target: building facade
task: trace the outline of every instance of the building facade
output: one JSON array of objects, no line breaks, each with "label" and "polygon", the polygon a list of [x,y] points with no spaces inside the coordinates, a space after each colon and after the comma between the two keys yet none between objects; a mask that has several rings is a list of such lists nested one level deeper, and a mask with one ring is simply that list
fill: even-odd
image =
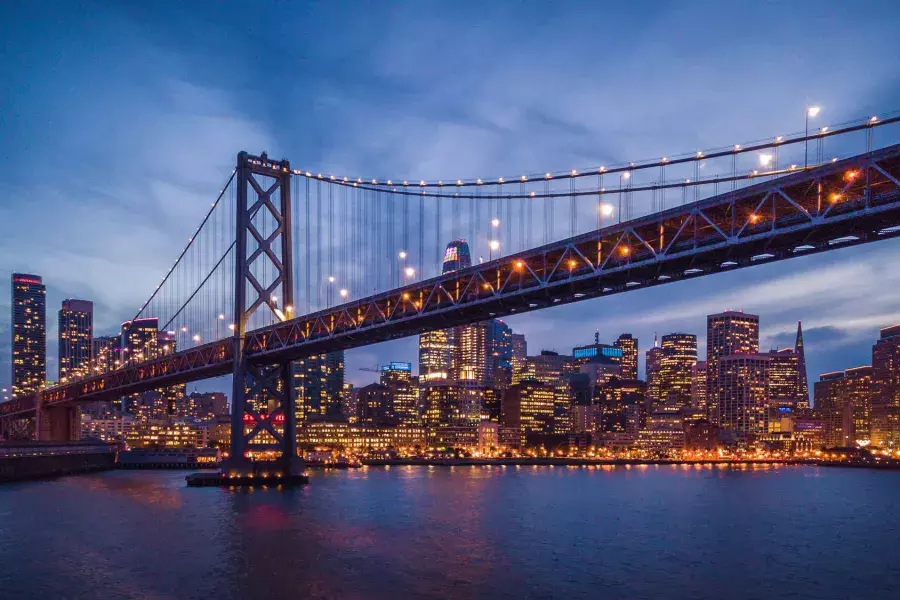
[{"label": "building facade", "polygon": [[58,313],[58,378],[61,383],[73,378],[83,377],[91,373],[91,366],[93,346],[93,303],[86,300],[67,299],[62,302],[62,306]]},{"label": "building facade", "polygon": [[46,362],[46,289],[39,275],[13,273],[11,280],[11,324],[12,366],[11,383],[13,396],[24,395],[39,391],[45,384],[47,379]]},{"label": "building facade", "polygon": [[617,339],[614,345],[622,351],[622,357],[620,363],[622,367],[622,377],[625,379],[634,380],[638,379],[638,354],[639,350],[638,339],[633,337],[631,333],[623,333]]},{"label": "building facade", "polygon": [[707,316],[707,376],[709,411],[710,421],[714,424],[720,424],[721,408],[718,403],[721,393],[721,379],[724,375],[720,372],[719,363],[722,358],[728,356],[757,354],[759,350],[759,316],[737,311],[728,311],[721,313]]},{"label": "building facade", "polygon": [[697,335],[682,333],[672,333],[663,336],[661,342],[658,372],[658,400],[668,405],[686,408],[691,405],[693,368],[697,361]]}]

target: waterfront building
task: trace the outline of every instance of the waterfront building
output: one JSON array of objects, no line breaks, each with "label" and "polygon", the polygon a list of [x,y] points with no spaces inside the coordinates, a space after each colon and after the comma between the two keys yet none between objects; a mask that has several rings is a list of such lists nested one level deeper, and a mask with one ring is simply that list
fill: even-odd
[{"label": "waterfront building", "polygon": [[873,386],[873,404],[883,406],[900,406],[900,325],[895,325],[887,328],[881,329],[880,336],[872,350]]},{"label": "waterfront building", "polygon": [[718,409],[720,427],[732,431],[741,439],[745,440],[752,436],[758,436],[766,432],[766,411],[768,403],[767,392],[767,373],[770,360],[768,356],[748,353],[723,356],[717,356],[718,375],[715,388],[717,392],[716,405]]},{"label": "waterfront building", "polygon": [[659,407],[647,416],[645,426],[640,429],[636,445],[642,449],[655,452],[667,452],[684,449],[685,445],[685,437],[684,423],[680,408],[674,404],[666,404]]},{"label": "waterfront building", "polygon": [[185,448],[189,447],[200,448],[206,447],[209,441],[209,433],[211,424],[186,420],[169,422],[165,421],[153,422],[140,426],[125,434],[125,439],[129,446],[136,448]]},{"label": "waterfront building", "polygon": [[510,340],[511,350],[510,357],[510,361],[512,373],[511,383],[514,384],[518,383],[526,376],[527,344],[524,334],[518,334],[512,333]]},{"label": "waterfront building", "polygon": [[210,392],[206,393],[192,392],[189,396],[185,396],[180,404],[176,414],[180,418],[208,421],[214,420],[216,417],[229,414],[229,406],[227,397],[224,393],[218,392]]},{"label": "waterfront building", "polygon": [[350,424],[345,420],[319,420],[308,422],[298,429],[298,444],[305,448],[329,448],[357,454],[372,451],[382,451],[390,449],[405,449],[424,448],[427,442],[425,428],[421,427],[398,425]]},{"label": "waterfront building", "polygon": [[721,411],[718,401],[722,394],[720,381],[723,376],[720,372],[719,363],[722,358],[728,356],[757,354],[759,350],[759,316],[737,311],[727,311],[722,313],[707,316],[707,392],[710,420],[715,424],[720,423]]},{"label": "waterfront building", "polygon": [[523,445],[526,436],[533,433],[548,434],[554,433],[555,405],[555,392],[551,385],[531,378],[526,380],[507,389],[503,395],[502,404],[502,422],[505,426],[518,428]]},{"label": "waterfront building", "polygon": [[71,299],[67,299],[62,302],[62,306],[58,313],[58,377],[60,382],[65,382],[71,379],[83,377],[90,374],[91,368],[93,333],[93,305],[91,301]]},{"label": "waterfront building", "polygon": [[344,385],[344,351],[337,351],[311,356],[291,362],[292,379],[295,391],[297,422],[301,423],[311,419],[322,418],[337,418],[342,416],[342,396]]},{"label": "waterfront building", "polygon": [[815,398],[815,414],[822,422],[824,430],[824,438],[827,446],[855,447],[859,443],[868,444],[872,437],[871,408],[872,382],[874,369],[869,365],[836,372],[823,374],[814,386]]},{"label": "waterfront building", "polygon": [[697,335],[682,333],[672,333],[663,336],[660,351],[658,372],[655,378],[658,382],[657,395],[657,401],[682,408],[690,407],[692,396],[692,384],[693,368],[697,361]]},{"label": "waterfront building", "polygon": [[623,333],[617,339],[614,345],[622,351],[620,363],[622,368],[622,377],[625,379],[634,380],[638,380],[638,339],[633,337],[631,333]]},{"label": "waterfront building", "polygon": [[46,366],[46,289],[40,276],[31,274],[13,273],[11,279],[11,334],[12,366],[11,381],[13,397],[27,394],[39,391],[45,385],[47,377]]},{"label": "waterfront building", "polygon": [[439,379],[433,378],[420,381],[420,388],[425,408],[422,422],[429,428],[468,426],[477,425],[481,420],[481,402],[484,392],[484,388],[473,384],[467,384],[450,379]]},{"label": "waterfront building", "polygon": [[695,421],[685,422],[684,433],[685,437],[684,441],[686,450],[697,451],[710,451],[715,450],[718,446],[718,428],[705,419]]}]

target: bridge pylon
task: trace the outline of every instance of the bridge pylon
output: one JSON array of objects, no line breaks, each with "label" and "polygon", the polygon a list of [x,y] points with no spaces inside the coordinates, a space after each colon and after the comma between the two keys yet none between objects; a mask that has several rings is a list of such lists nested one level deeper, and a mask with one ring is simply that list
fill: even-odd
[{"label": "bridge pylon", "polygon": [[236,176],[236,216],[233,386],[230,455],[223,467],[225,477],[252,478],[258,476],[295,476],[301,474],[304,465],[297,453],[295,397],[289,360],[273,364],[249,364],[245,350],[245,335],[252,317],[282,321],[289,317],[293,306],[293,280],[291,210],[291,174],[289,161],[271,161],[265,153],[255,156],[242,152],[237,155]]}]

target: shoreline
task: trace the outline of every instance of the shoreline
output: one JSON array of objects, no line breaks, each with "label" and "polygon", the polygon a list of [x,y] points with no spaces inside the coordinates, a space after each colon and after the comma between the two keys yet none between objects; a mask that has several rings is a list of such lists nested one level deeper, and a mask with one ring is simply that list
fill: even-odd
[{"label": "shoreline", "polygon": [[[652,459],[612,459],[568,458],[559,457],[555,458],[509,458],[487,459],[468,458],[456,459],[438,459],[434,460],[415,458],[387,459],[370,459],[361,461],[361,466],[371,467],[394,466],[431,466],[444,467],[467,466],[564,466],[568,467],[591,466],[627,467],[632,466],[720,466],[727,467],[784,465],[789,466],[809,466],[855,468],[867,468],[883,470],[900,470],[900,461],[839,461],[802,458],[794,459],[724,459],[702,460]],[[355,468],[345,466],[321,465],[307,464],[307,468]]]}]

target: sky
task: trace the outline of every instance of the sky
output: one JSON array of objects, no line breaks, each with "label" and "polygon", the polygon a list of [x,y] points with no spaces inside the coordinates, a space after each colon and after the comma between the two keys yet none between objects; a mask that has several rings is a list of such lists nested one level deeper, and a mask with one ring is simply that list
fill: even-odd
[{"label": "sky", "polygon": [[[262,151],[323,172],[391,174],[417,179],[565,170],[719,146],[802,130],[805,105],[820,104],[822,122],[834,123],[900,109],[900,76],[896,38],[900,16],[893,2],[476,2],[113,3],[68,1],[3,3],[0,13],[0,241],[0,272],[40,273],[48,288],[48,376],[56,375],[56,312],[65,297],[94,300],[96,334],[112,333],[136,311],[168,269],[227,178],[239,150]],[[545,348],[568,353],[574,345],[590,342],[595,329],[606,342],[627,330],[639,338],[642,352],[651,346],[654,333],[698,333],[701,356],[705,351],[705,314],[738,308],[761,315],[762,348],[792,345],[798,319],[804,321],[809,376],[868,363],[879,328],[900,322],[900,241],[895,240],[692,280],[509,318],[511,328],[526,335],[532,355]],[[347,379],[361,385],[375,376],[359,369],[392,360],[416,361],[415,338],[347,352]],[[0,384],[9,387],[10,297],[0,294]]]}]

